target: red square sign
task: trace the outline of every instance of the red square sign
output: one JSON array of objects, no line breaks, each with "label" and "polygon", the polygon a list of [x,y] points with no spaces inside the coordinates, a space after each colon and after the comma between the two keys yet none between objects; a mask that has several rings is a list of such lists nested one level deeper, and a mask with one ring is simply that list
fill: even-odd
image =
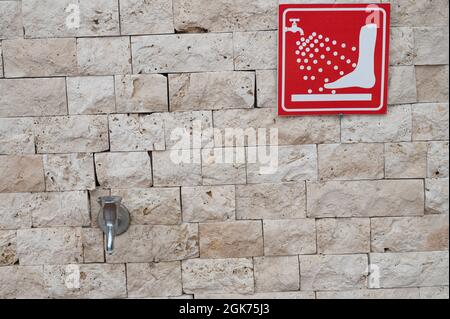
[{"label": "red square sign", "polygon": [[278,85],[278,105],[279,115],[363,114],[382,114],[387,113],[389,32],[390,4],[305,4],[303,5],[279,5],[279,54]]}]

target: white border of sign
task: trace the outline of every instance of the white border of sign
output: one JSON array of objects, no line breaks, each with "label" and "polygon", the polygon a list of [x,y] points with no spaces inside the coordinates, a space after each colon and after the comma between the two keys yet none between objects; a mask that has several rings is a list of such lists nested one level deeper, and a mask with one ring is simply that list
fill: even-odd
[{"label": "white border of sign", "polygon": [[381,81],[382,79],[381,88],[381,105],[377,108],[331,108],[321,109],[317,108],[313,109],[307,109],[303,108],[299,109],[286,109],[284,104],[285,100],[285,57],[285,47],[286,41],[284,27],[286,24],[286,15],[288,12],[305,11],[366,11],[368,8],[296,8],[288,9],[283,12],[283,26],[278,26],[283,28],[283,48],[282,73],[282,93],[281,105],[284,111],[289,112],[309,112],[350,111],[377,111],[383,108],[384,98],[385,74],[385,69],[386,59],[385,55],[386,47],[386,25],[387,15],[386,11],[382,8],[375,8],[371,7],[370,10],[373,11],[379,11],[383,12],[383,27],[382,70]]}]

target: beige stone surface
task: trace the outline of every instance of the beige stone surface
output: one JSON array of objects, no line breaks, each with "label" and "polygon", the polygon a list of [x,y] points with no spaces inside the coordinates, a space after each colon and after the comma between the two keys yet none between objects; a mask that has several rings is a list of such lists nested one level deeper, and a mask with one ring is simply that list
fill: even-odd
[{"label": "beige stone surface", "polygon": [[255,291],[260,292],[295,291],[300,289],[300,278],[299,261],[297,256],[284,256],[282,257],[260,257],[254,258]]},{"label": "beige stone surface", "polygon": [[379,284],[381,288],[419,287],[438,286],[448,282],[449,273],[448,269],[449,257],[448,251],[443,252],[421,252],[399,253],[374,253],[370,254],[370,263],[377,266],[380,274],[382,274],[379,279]]},{"label": "beige stone surface", "polygon": [[[78,0],[75,2],[71,0],[22,0],[22,9],[25,32],[25,37],[36,38],[69,37],[106,36],[119,35],[119,13],[118,2],[114,0],[98,0],[94,1],[86,0]],[[80,22],[77,28],[76,21]],[[77,7],[73,7],[74,3]]]},{"label": "beige stone surface", "polygon": [[392,27],[390,30],[390,50],[389,57],[390,65],[413,65],[414,56],[414,29],[409,27]]},{"label": "beige stone surface", "polygon": [[360,289],[356,290],[336,291],[320,291],[316,293],[317,299],[364,299],[362,300],[371,299],[419,299],[419,288],[398,288],[396,289]]},{"label": "beige stone surface", "polygon": [[154,186],[194,186],[201,185],[202,181],[201,152],[195,149],[193,150],[166,151],[152,152],[153,177]]},{"label": "beige stone surface", "polygon": [[157,297],[168,296],[178,296],[182,294],[181,273],[181,266],[180,262],[177,261],[173,262],[147,263],[133,263],[127,264],[127,285],[128,297],[135,298]]},{"label": "beige stone surface", "polygon": [[111,151],[140,151],[163,150],[165,149],[165,137],[164,124],[160,114],[150,114],[146,115],[134,114],[115,114],[109,116],[109,129],[110,147]]},{"label": "beige stone surface", "polygon": [[229,299],[315,299],[315,293],[311,291],[312,292],[304,291],[296,291],[294,292],[265,292],[250,294],[233,294],[231,293],[227,294],[219,293],[221,294],[195,293],[195,299],[222,299],[220,300]]},{"label": "beige stone surface", "polygon": [[307,207],[308,217],[366,217],[389,216],[420,216],[424,214],[424,185],[422,180],[383,180],[381,181],[348,181],[344,182],[332,181],[323,183],[311,182],[307,182]]},{"label": "beige stone surface", "polygon": [[388,104],[400,104],[413,103],[417,101],[417,92],[415,84],[416,83],[415,70],[413,66],[394,66],[389,68],[389,83]]},{"label": "beige stone surface", "polygon": [[237,32],[233,33],[234,61],[235,70],[275,69],[277,66],[277,36],[276,31],[259,31],[257,32]]},{"label": "beige stone surface", "polygon": [[318,253],[323,254],[347,254],[366,253],[370,252],[370,219],[366,218],[338,218],[336,219],[330,218],[316,220],[317,234],[317,245]]},{"label": "beige stone surface", "polygon": [[14,265],[18,261],[16,249],[16,231],[12,230],[0,230],[0,266]]},{"label": "beige stone surface", "polygon": [[126,74],[131,74],[131,59],[130,42],[129,37],[108,37],[102,38],[77,38],[77,57],[80,73],[84,75],[103,75]]},{"label": "beige stone surface", "polygon": [[428,146],[427,163],[427,172],[428,170],[427,176],[430,178],[449,178],[449,142],[439,141],[430,142]]},{"label": "beige stone surface", "polygon": [[182,187],[181,190],[183,222],[220,222],[231,221],[235,219],[236,203],[236,193],[234,185],[224,185],[219,186]]},{"label": "beige stone surface", "polygon": [[235,221],[237,222],[208,223],[199,225],[200,258],[234,258],[258,256],[263,256],[263,231],[261,221]]},{"label": "beige stone surface", "polygon": [[95,154],[95,162],[96,172],[99,184],[104,187],[124,188],[143,187],[148,187],[152,186],[152,167],[150,157],[146,152],[111,152],[107,153],[99,153]]},{"label": "beige stone surface", "polygon": [[422,299],[449,299],[449,288],[448,286],[444,286],[442,287],[423,287],[419,288],[419,292],[421,300]]},{"label": "beige stone surface", "polygon": [[264,246],[264,256],[311,254],[316,254],[316,228],[314,219],[292,219],[290,220],[263,220]]},{"label": "beige stone surface", "polygon": [[414,28],[415,57],[414,61],[415,65],[442,65],[449,64],[449,35],[447,31],[447,27],[434,27],[432,28],[429,27],[425,28]]},{"label": "beige stone surface", "polygon": [[359,289],[365,288],[367,284],[367,279],[368,273],[367,269],[368,265],[368,259],[367,255],[357,254],[352,255],[321,255],[299,256],[300,266],[300,277],[301,281],[300,285],[302,290],[329,290],[333,291]]},{"label": "beige stone surface", "polygon": [[31,228],[32,224],[31,219],[31,211],[34,205],[29,204],[34,202],[33,194],[29,193],[0,193],[0,230],[4,229],[9,230],[13,230],[21,228]]},{"label": "beige stone surface", "polygon": [[295,182],[293,183],[268,184],[236,185],[236,219],[283,219],[306,218],[306,189],[305,182]]},{"label": "beige stone surface", "polygon": [[421,178],[426,177],[427,171],[427,143],[414,143],[406,142],[404,143],[385,143],[385,173],[387,178]]},{"label": "beige stone surface", "polygon": [[27,116],[40,116],[63,115],[67,114],[67,107],[65,81],[63,78],[45,78],[40,79],[0,79],[0,117]]},{"label": "beige stone surface", "polygon": [[186,260],[182,262],[182,269],[183,275],[182,277],[183,289],[185,293],[228,293],[249,294],[254,292],[253,263],[251,259],[243,258],[230,258],[228,259],[196,259]]},{"label": "beige stone surface", "polygon": [[128,35],[151,34],[174,33],[174,26],[172,8],[172,0],[156,0],[152,1],[140,0],[120,0],[120,13],[121,35]]},{"label": "beige stone surface", "polygon": [[246,171],[245,148],[241,147],[231,148],[230,146],[225,148],[207,148],[202,150],[202,177],[204,185],[242,184],[246,184]]},{"label": "beige stone surface", "polygon": [[[390,0],[392,13],[392,25],[411,26],[415,26],[419,27],[426,26],[431,26],[448,25],[448,1],[444,0],[425,1],[405,0]],[[383,0],[383,2],[388,2],[388,0]]]},{"label": "beige stone surface", "polygon": [[41,299],[46,297],[46,293],[43,280],[43,266],[14,266],[10,266],[0,267],[0,288],[0,298],[5,299]]},{"label": "beige stone surface", "polygon": [[0,78],[3,78],[4,77],[3,66],[3,61],[2,48],[1,41],[0,43]]},{"label": "beige stone surface", "polygon": [[412,115],[413,127],[412,134],[413,140],[449,140],[449,103],[435,103],[431,104],[416,104],[412,106]]},{"label": "beige stone surface", "polygon": [[71,154],[45,154],[43,157],[46,188],[47,191],[59,191],[82,190],[90,190],[95,189],[95,176],[93,155],[89,153],[75,153]]},{"label": "beige stone surface", "polygon": [[384,177],[384,152],[382,144],[324,144],[318,146],[318,156],[319,176],[320,180],[349,180],[372,179],[379,179]]},{"label": "beige stone surface", "polygon": [[173,0],[175,28],[179,32],[219,32],[230,31],[261,30],[276,29],[276,14],[277,0],[259,0],[250,2],[243,0],[232,1],[226,0],[210,1],[206,2],[202,1]]},{"label": "beige stone surface", "polygon": [[449,178],[445,178],[441,179],[425,179],[425,212],[428,214],[449,214]]},{"label": "beige stone surface", "polygon": [[5,73],[5,77],[40,77],[53,76],[74,75],[78,74],[76,44],[76,40],[71,37],[66,39],[25,39],[7,40],[2,42]]},{"label": "beige stone surface", "polygon": [[0,118],[0,155],[17,154],[35,154],[34,122],[33,118]]},{"label": "beige stone surface", "polygon": [[101,229],[95,228],[83,228],[82,231],[83,260],[84,263],[102,263],[105,261],[104,252],[104,234]]},{"label": "beige stone surface", "polygon": [[372,252],[406,252],[429,251],[439,251],[448,250],[449,242],[449,227],[448,216],[444,215],[428,215],[430,216],[416,217],[380,218],[375,218],[371,219],[371,247]]},{"label": "beige stone surface", "polygon": [[134,189],[113,189],[112,193],[122,197],[122,202],[129,210],[131,217],[131,223],[134,224],[148,225],[155,224],[163,224],[172,225],[181,223],[181,207],[180,192],[179,188],[136,188]]},{"label": "beige stone surface", "polygon": [[277,70],[256,70],[257,96],[257,107],[277,108]]},{"label": "beige stone surface", "polygon": [[449,102],[449,86],[445,84],[449,83],[449,65],[437,66],[416,66],[416,73],[418,102]]},{"label": "beige stone surface", "polygon": [[215,110],[235,108],[252,108],[254,104],[255,76],[254,72],[235,72],[227,71],[225,72],[215,72],[195,73],[173,74],[169,74],[169,95],[171,111],[210,110]]},{"label": "beige stone surface", "polygon": [[198,239],[198,224],[182,224],[180,225],[133,225],[123,234],[115,239],[115,249],[113,255],[106,255],[106,261],[110,263],[121,263],[125,262],[134,263],[183,260],[185,259],[194,258],[199,256]]},{"label": "beige stone surface", "polygon": [[18,38],[23,36],[23,28],[21,10],[21,3],[15,0],[11,1],[0,1],[0,40],[5,39],[14,38]]},{"label": "beige stone surface", "polygon": [[[44,265],[44,280],[48,295],[52,298],[67,298],[71,299],[76,298],[96,299],[103,298],[123,298],[127,296],[126,285],[126,276],[125,265],[121,264],[112,265],[110,264],[82,264],[78,265]],[[79,282],[74,282],[70,281],[73,277],[79,278]]]},{"label": "beige stone surface", "polygon": [[188,72],[225,71],[229,71],[233,70],[233,41],[231,33],[217,33],[213,34],[188,34],[166,35],[140,36],[131,38],[133,62],[133,69],[134,73],[165,73]]},{"label": "beige stone surface", "polygon": [[0,192],[21,192],[40,191],[44,191],[45,187],[42,156],[38,155],[0,155]]},{"label": "beige stone surface", "polygon": [[40,265],[65,264],[82,262],[83,258],[82,253],[82,237],[81,228],[65,227],[55,227],[53,228],[45,228],[23,229],[17,230],[17,252],[19,259],[20,265]]},{"label": "beige stone surface", "polygon": [[140,75],[123,75],[115,77],[115,83],[117,107],[118,112],[148,113],[153,112],[163,112],[168,111],[167,84],[167,79],[165,76],[157,74],[145,75],[138,74]]},{"label": "beige stone surface", "polygon": [[35,122],[37,131],[36,134],[36,145],[38,153],[60,153],[83,152],[100,152],[109,149],[108,136],[107,116],[103,115],[73,115],[75,116],[53,117],[45,117],[37,118]]},{"label": "beige stone surface", "polygon": [[69,114],[96,114],[113,113],[116,109],[115,102],[114,81],[112,76],[93,76],[91,77],[71,77],[67,78],[67,86],[68,106]]}]

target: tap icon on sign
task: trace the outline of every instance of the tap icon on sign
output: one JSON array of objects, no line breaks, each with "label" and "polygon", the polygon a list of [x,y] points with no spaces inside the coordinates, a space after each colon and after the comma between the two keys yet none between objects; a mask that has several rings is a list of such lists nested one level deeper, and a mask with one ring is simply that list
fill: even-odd
[{"label": "tap icon on sign", "polygon": [[290,19],[288,20],[292,23],[291,27],[285,27],[285,32],[292,32],[294,33],[299,32],[303,37],[304,33],[304,32],[302,28],[298,27],[297,23],[301,20],[297,18],[298,19]]}]

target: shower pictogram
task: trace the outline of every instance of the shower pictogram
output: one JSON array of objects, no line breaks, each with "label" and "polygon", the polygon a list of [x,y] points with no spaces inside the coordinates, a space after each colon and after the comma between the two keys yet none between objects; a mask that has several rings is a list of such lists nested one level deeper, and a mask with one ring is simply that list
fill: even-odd
[{"label": "shower pictogram", "polygon": [[280,5],[279,24],[279,100],[279,115],[337,114],[379,114],[386,113],[387,105],[387,84],[389,37],[389,4],[367,5],[313,5]]}]

